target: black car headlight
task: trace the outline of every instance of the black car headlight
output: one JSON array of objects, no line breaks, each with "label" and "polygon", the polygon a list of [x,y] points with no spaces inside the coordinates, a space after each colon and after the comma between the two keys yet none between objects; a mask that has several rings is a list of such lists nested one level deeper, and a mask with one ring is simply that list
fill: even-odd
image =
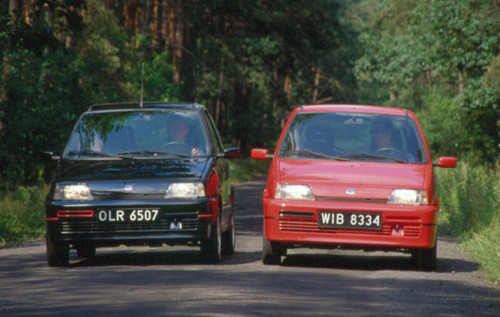
[{"label": "black car headlight", "polygon": [[204,185],[199,182],[182,182],[178,183],[170,183],[166,190],[165,199],[179,198],[184,199],[206,197],[205,192]]},{"label": "black car headlight", "polygon": [[55,188],[53,200],[63,200],[82,201],[86,201],[93,200],[93,196],[88,185],[84,183],[78,184],[57,184]]}]

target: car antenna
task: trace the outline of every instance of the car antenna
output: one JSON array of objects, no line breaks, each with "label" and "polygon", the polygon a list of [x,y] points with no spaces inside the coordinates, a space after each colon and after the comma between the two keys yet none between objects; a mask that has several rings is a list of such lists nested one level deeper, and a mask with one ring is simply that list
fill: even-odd
[{"label": "car antenna", "polygon": [[144,78],[144,61],[142,64],[142,69],[141,86],[141,91],[140,108],[144,107],[143,106],[143,94]]}]

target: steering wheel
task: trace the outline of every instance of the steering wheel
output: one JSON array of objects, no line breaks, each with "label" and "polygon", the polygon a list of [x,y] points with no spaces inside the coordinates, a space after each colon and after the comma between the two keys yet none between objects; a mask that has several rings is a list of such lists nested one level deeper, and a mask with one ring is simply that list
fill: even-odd
[{"label": "steering wheel", "polygon": [[382,148],[375,151],[375,154],[388,157],[399,160],[403,161],[408,162],[408,159],[406,155],[400,150],[393,148],[388,147],[386,148]]},{"label": "steering wheel", "polygon": [[386,147],[388,148],[381,148],[375,151],[376,154],[396,154],[403,153],[399,150],[394,148]]},{"label": "steering wheel", "polygon": [[185,155],[191,155],[191,149],[189,145],[185,143],[181,142],[173,141],[174,142],[169,142],[164,145],[164,146],[169,152],[173,152]]}]

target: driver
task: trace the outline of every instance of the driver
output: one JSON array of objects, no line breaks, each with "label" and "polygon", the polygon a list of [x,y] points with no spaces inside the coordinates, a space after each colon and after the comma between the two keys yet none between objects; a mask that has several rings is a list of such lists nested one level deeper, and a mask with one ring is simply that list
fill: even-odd
[{"label": "driver", "polygon": [[386,148],[395,148],[392,142],[393,128],[392,124],[389,120],[385,119],[376,119],[373,123],[371,128],[372,144],[372,150],[375,151]]},{"label": "driver", "polygon": [[[171,140],[169,141],[173,142],[177,142],[181,143],[188,144],[186,141],[186,137],[189,132],[189,128],[185,121],[182,117],[178,116],[176,116],[170,123],[168,126],[168,134]],[[191,151],[191,155],[195,156],[200,155],[200,153],[197,148],[192,148]]]}]

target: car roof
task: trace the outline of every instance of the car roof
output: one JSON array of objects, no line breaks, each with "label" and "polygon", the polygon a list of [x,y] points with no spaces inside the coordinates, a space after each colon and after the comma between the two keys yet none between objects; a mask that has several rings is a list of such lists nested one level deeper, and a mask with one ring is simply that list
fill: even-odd
[{"label": "car roof", "polygon": [[389,115],[404,116],[413,115],[411,111],[402,108],[386,107],[381,106],[361,105],[337,104],[327,104],[323,105],[306,105],[300,106],[294,109],[293,113],[302,112],[346,112],[363,113],[384,114]]},{"label": "car roof", "polygon": [[144,103],[136,102],[124,102],[122,103],[115,103],[95,104],[91,106],[87,109],[87,112],[100,111],[118,110],[137,109],[187,109],[200,111],[205,108],[203,105],[195,103],[177,102],[142,102]]}]

